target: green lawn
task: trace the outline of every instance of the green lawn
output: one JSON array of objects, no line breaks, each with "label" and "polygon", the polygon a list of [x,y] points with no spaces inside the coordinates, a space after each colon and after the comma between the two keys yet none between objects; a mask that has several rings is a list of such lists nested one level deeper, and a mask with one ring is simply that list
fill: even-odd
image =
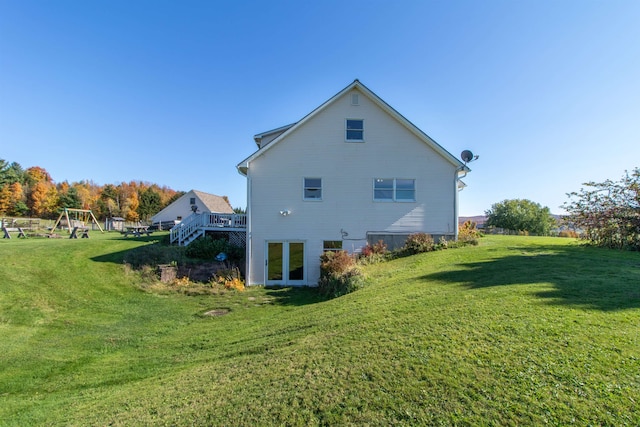
[{"label": "green lawn", "polygon": [[[640,254],[584,247],[569,239],[495,236],[483,238],[480,245],[419,255],[365,268],[370,284],[362,290],[328,302],[317,298],[313,289],[257,289],[221,295],[161,295],[140,291],[137,275],[126,274],[122,262],[125,252],[162,238],[122,239],[120,235],[92,233],[90,239],[13,239],[0,241],[0,425],[342,425],[346,424],[401,425],[640,425]],[[210,317],[202,314],[217,307],[231,310],[226,316]]]}]

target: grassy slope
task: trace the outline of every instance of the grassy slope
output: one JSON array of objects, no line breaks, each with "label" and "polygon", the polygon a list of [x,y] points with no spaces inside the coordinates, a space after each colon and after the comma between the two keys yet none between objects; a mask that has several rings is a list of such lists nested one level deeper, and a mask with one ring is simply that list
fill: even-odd
[{"label": "grassy slope", "polygon": [[[640,255],[580,247],[565,239],[509,237],[483,238],[481,246],[425,254],[369,267],[370,287],[339,299],[321,302],[308,290],[269,290],[260,288],[224,296],[161,296],[143,293],[134,287],[135,276],[122,275],[122,252],[146,242],[94,235],[88,240],[13,240],[0,242],[0,355],[0,425],[242,424],[526,424],[530,423],[640,425],[638,394],[640,380]],[[211,308],[232,308],[230,315],[213,318],[200,315]]]}]

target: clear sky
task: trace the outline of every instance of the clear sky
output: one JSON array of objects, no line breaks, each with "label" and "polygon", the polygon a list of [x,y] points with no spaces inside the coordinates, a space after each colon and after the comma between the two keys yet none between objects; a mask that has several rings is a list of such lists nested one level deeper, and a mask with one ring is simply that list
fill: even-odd
[{"label": "clear sky", "polygon": [[478,215],[503,199],[528,198],[560,214],[568,192],[580,189],[583,182],[618,178],[640,164],[640,0],[338,1],[208,1],[120,0],[100,1],[0,0],[0,158],[23,165],[44,167],[57,182],[91,180],[100,185],[140,180],[186,191],[193,189],[228,196],[234,207],[246,207],[246,184],[234,166],[257,149],[252,135],[295,122],[357,78],[456,157],[466,148],[481,156],[465,179],[468,186],[460,195],[460,215]]}]

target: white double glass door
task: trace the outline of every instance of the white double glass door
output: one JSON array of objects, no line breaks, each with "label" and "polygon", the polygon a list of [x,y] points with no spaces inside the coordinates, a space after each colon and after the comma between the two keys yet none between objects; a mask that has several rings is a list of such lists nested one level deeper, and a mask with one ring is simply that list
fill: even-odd
[{"label": "white double glass door", "polygon": [[303,285],[306,283],[305,260],[305,245],[303,241],[268,241],[266,244],[266,257],[265,261],[266,267],[266,279],[265,283],[268,285]]}]

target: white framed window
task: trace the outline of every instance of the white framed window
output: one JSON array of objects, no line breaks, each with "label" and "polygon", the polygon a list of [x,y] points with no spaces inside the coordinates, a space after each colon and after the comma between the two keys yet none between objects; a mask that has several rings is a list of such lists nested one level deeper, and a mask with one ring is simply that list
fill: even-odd
[{"label": "white framed window", "polygon": [[304,178],[303,200],[310,201],[322,201],[322,178]]},{"label": "white framed window", "polygon": [[352,93],[351,96],[351,105],[356,106],[360,105],[359,104],[359,94],[355,93]]},{"label": "white framed window", "polygon": [[381,201],[393,201],[393,195],[394,179],[376,178],[374,181],[374,200]]},{"label": "white framed window", "polygon": [[331,251],[332,252],[337,252],[342,250],[342,241],[340,240],[335,241],[331,240],[326,240],[324,241],[323,242],[323,252]]},{"label": "white framed window", "polygon": [[364,142],[364,119],[346,119],[346,125],[345,140],[348,142]]},{"label": "white framed window", "polygon": [[415,179],[395,179],[395,197],[396,201],[408,201],[412,202],[416,200],[415,197]]},{"label": "white framed window", "polygon": [[374,201],[407,202],[413,202],[416,200],[415,183],[415,179],[393,178],[374,178]]}]

